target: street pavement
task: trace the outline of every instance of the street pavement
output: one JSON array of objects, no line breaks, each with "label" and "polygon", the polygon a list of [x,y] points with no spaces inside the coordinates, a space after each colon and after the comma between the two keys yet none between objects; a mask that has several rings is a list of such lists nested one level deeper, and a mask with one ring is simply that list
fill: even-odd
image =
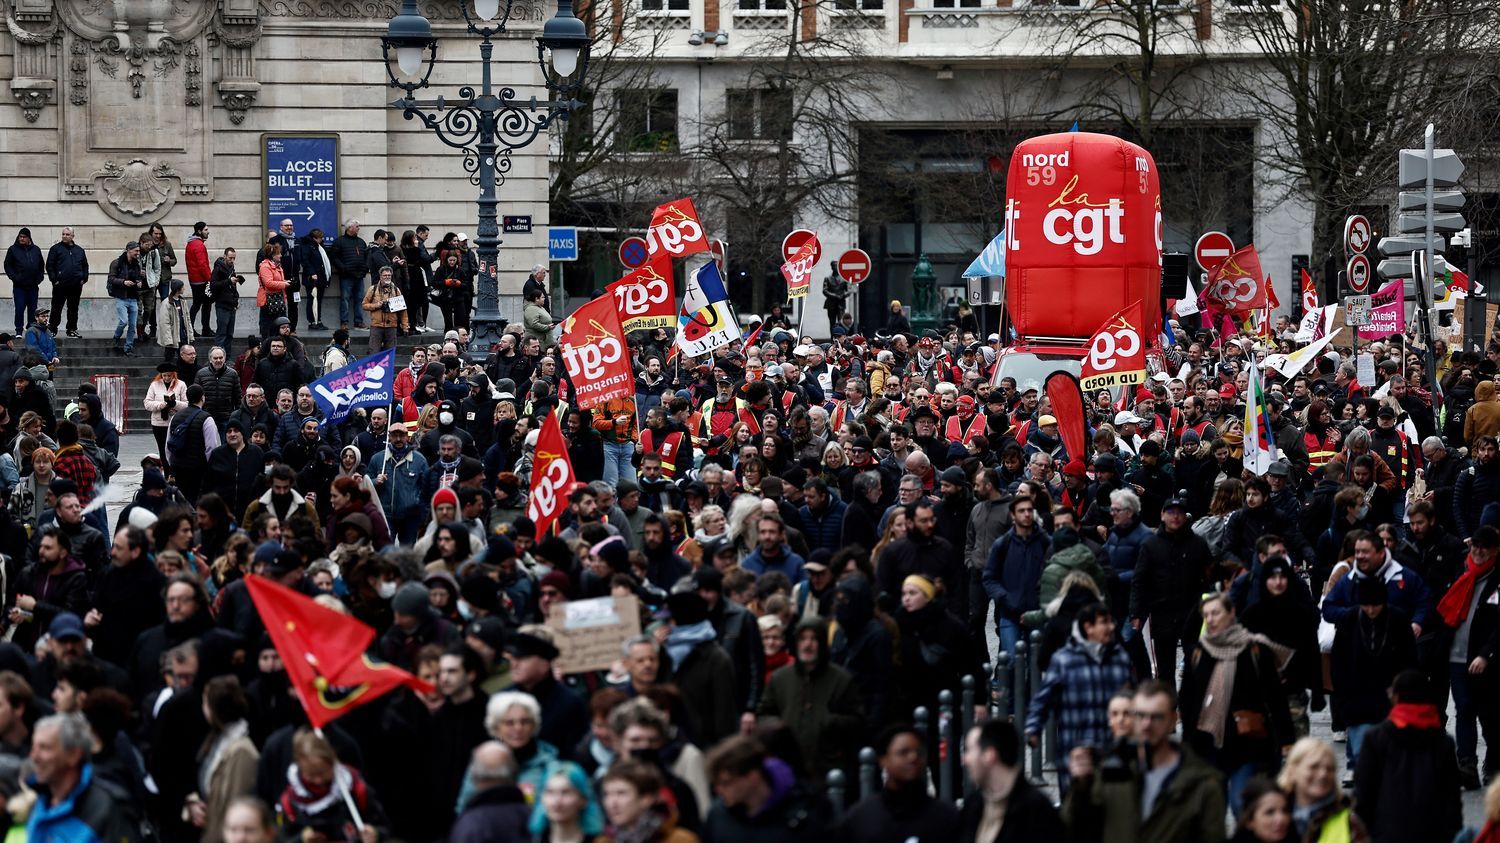
[{"label": "street pavement", "polygon": [[133,423],[131,433],[121,435],[119,458],[121,466],[106,488],[107,513],[112,530],[116,528],[119,514],[133,499],[141,484],[142,476],[141,460],[145,455],[158,452],[156,442],[145,421]]}]

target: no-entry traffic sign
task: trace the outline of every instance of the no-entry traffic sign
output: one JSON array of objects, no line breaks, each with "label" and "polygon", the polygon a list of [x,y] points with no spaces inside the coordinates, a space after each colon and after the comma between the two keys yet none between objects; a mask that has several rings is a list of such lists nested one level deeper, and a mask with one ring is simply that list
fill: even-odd
[{"label": "no-entry traffic sign", "polygon": [[1357,293],[1364,293],[1370,288],[1371,266],[1368,256],[1361,254],[1354,254],[1349,260],[1346,268],[1348,281],[1352,290]]},{"label": "no-entry traffic sign", "polygon": [[806,229],[797,229],[785,236],[783,243],[783,252],[785,261],[793,259],[801,248],[810,240],[814,243],[813,254],[813,264],[818,263],[821,259],[821,245],[815,233]]},{"label": "no-entry traffic sign", "polygon": [[1211,273],[1221,264],[1230,257],[1234,250],[1233,241],[1224,232],[1212,231],[1206,233],[1199,238],[1194,249],[1195,260],[1206,271]]},{"label": "no-entry traffic sign", "polygon": [[851,284],[858,284],[869,277],[872,269],[870,256],[860,248],[851,248],[838,257],[836,266],[838,274],[842,279]]},{"label": "no-entry traffic sign", "polygon": [[619,259],[623,266],[630,269],[638,268],[645,263],[648,257],[648,245],[644,238],[637,236],[631,236],[621,242],[618,253]]}]

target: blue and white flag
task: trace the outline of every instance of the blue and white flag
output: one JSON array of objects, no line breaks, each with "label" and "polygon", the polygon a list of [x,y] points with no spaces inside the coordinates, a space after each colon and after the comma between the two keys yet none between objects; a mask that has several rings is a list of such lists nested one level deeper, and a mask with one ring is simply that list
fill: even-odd
[{"label": "blue and white flag", "polygon": [[395,349],[389,349],[344,366],[309,384],[316,404],[324,414],[323,425],[342,423],[355,409],[373,406],[388,406],[394,401]]},{"label": "blue and white flag", "polygon": [[740,338],[741,332],[729,304],[727,292],[715,262],[709,261],[687,275],[679,313],[679,327],[676,343],[683,353],[691,357],[708,353]]},{"label": "blue and white flag", "polygon": [[1006,273],[1005,266],[1006,251],[1004,230],[1002,229],[963,273],[963,277],[997,277],[1004,278]]}]

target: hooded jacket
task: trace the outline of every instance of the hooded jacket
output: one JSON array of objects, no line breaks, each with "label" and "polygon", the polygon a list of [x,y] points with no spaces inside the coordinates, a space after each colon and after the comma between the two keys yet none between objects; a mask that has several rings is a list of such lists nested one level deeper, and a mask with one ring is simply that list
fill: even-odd
[{"label": "hooded jacket", "polygon": [[96,393],[89,393],[82,396],[81,403],[89,408],[90,414],[90,425],[94,431],[94,441],[99,447],[118,457],[120,446],[119,435],[116,426],[103,414],[101,400]]},{"label": "hooded jacket", "polygon": [[1024,612],[1039,608],[1039,585],[1051,538],[1036,525],[1028,536],[1021,536],[1013,527],[1000,537],[991,548],[982,579],[987,595],[996,605],[996,611],[1001,617],[1019,622]]},{"label": "hooded jacket", "polygon": [[835,588],[834,611],[835,620],[831,636],[830,657],[833,663],[846,669],[853,675],[864,703],[866,721],[872,730],[878,730],[887,724],[892,686],[891,673],[896,654],[892,634],[876,615],[874,595],[869,582],[862,576],[851,576],[839,582]]},{"label": "hooded jacket", "polygon": [[[1438,619],[1432,615],[1437,601],[1417,572],[1405,568],[1390,555],[1389,551],[1385,551],[1385,561],[1373,575],[1387,583],[1389,607],[1399,609],[1411,622],[1427,628]],[[1323,602],[1322,615],[1324,620],[1337,625],[1344,617],[1360,612],[1357,592],[1359,581],[1367,576],[1356,567],[1331,588]]]},{"label": "hooded jacket", "polygon": [[797,624],[793,647],[804,631],[811,631],[817,644],[818,658],[810,665],[797,661],[776,671],[771,677],[758,709],[759,716],[780,718],[792,733],[807,768],[803,773],[820,782],[830,769],[851,769],[854,753],[862,740],[866,722],[855,679],[846,669],[830,663],[828,650],[829,628],[826,619],[809,619]]},{"label": "hooded jacket", "polygon": [[32,237],[29,228],[20,228],[16,239],[7,251],[4,263],[4,273],[11,281],[14,287],[21,289],[37,289],[45,275],[45,262],[41,251],[34,241],[24,245],[20,241],[20,236]]},{"label": "hooded jacket", "polygon": [[1493,381],[1486,380],[1479,382],[1475,388],[1475,401],[1468,409],[1463,425],[1463,441],[1472,448],[1479,437],[1500,435],[1500,401],[1497,401],[1497,388]]}]

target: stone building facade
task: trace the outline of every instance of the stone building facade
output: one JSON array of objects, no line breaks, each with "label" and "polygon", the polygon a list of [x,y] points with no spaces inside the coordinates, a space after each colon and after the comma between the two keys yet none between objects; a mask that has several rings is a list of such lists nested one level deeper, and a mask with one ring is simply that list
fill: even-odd
[{"label": "stone building facade", "polygon": [[[161,223],[178,254],[197,219],[211,223],[211,255],[231,245],[240,252],[238,271],[253,278],[253,256],[267,234],[267,180],[263,158],[264,134],[324,134],[337,136],[337,220],[360,220],[367,241],[378,227],[400,232],[426,223],[438,238],[450,230],[476,237],[478,190],[464,170],[463,155],[387,104],[399,94],[389,86],[379,41],[400,0],[0,0],[6,26],[0,33],[0,231],[8,244],[20,227],[28,227],[44,252],[69,225],[89,254],[91,276],[79,318],[83,331],[111,330],[116,318],[103,281],[110,261],[152,223]],[[504,234],[498,264],[502,314],[517,318],[522,283],[530,266],[545,260],[548,217],[546,139],[516,155],[500,191],[502,214],[531,216],[532,234]],[[430,92],[456,99],[459,86],[479,81],[478,38],[467,33],[457,0],[424,0],[420,5],[441,41]],[[544,5],[518,0],[508,33],[497,41],[495,78],[525,98],[542,91],[534,41],[544,21]],[[253,325],[253,283],[245,284],[239,325]],[[294,220],[299,236],[309,229],[310,214]],[[8,297],[9,281],[0,277],[0,296]]]}]

